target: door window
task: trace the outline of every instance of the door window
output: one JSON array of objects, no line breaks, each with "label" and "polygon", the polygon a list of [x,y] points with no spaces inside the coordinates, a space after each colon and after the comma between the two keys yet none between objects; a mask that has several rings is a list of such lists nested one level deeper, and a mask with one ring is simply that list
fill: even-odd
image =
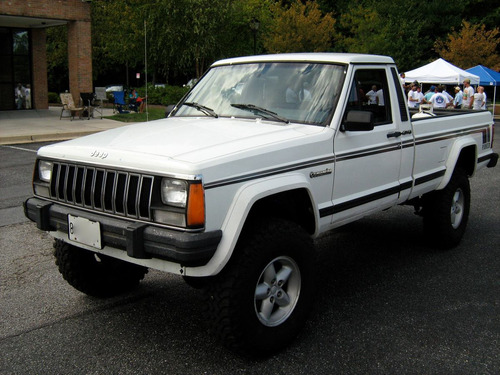
[{"label": "door window", "polygon": [[369,111],[373,113],[373,117],[376,125],[386,124],[392,122],[390,104],[389,90],[386,75],[385,69],[358,69],[355,73],[353,81],[351,86],[348,104],[344,116],[351,110]]}]

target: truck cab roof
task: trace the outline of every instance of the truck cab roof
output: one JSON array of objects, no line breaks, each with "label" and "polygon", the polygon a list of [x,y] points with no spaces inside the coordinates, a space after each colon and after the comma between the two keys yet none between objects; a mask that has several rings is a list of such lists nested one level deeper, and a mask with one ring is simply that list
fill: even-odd
[{"label": "truck cab roof", "polygon": [[336,63],[347,64],[394,64],[394,61],[391,57],[379,55],[358,54],[346,53],[292,53],[286,54],[263,55],[240,57],[225,59],[215,62],[212,66],[228,65],[258,62],[285,62],[289,61],[310,62]]}]

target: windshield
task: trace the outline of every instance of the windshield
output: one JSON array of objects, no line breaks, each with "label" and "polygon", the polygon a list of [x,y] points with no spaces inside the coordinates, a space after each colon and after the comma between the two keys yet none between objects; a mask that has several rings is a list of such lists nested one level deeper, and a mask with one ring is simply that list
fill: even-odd
[{"label": "windshield", "polygon": [[252,63],[237,65],[220,66],[212,68],[183,100],[178,106],[174,116],[198,116],[260,118],[283,122],[294,122],[319,125],[326,125],[331,118],[341,90],[344,78],[345,66],[314,63],[307,63],[268,62],[264,63]]}]

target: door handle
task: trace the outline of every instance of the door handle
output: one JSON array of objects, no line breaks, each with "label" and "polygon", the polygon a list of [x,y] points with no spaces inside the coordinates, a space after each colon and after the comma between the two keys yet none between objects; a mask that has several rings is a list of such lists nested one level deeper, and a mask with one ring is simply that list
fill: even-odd
[{"label": "door handle", "polygon": [[389,133],[387,134],[387,138],[392,138],[392,137],[396,138],[402,136],[400,135],[404,134],[398,131],[395,132],[391,133]]},{"label": "door handle", "polygon": [[407,135],[412,133],[412,131],[410,130],[406,130],[402,132],[397,131],[392,133],[388,133],[387,136],[387,138],[392,138],[392,137],[396,138],[401,136],[402,135]]}]

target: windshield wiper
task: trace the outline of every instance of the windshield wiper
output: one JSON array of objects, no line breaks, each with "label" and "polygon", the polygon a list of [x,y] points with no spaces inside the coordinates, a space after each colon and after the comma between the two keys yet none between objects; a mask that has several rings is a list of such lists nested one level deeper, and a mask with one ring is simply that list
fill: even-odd
[{"label": "windshield wiper", "polygon": [[261,114],[268,118],[270,117],[282,122],[289,124],[290,122],[289,120],[285,118],[280,116],[276,113],[264,108],[250,104],[231,104],[231,106],[242,110],[246,110],[251,112],[257,115]]},{"label": "windshield wiper", "polygon": [[213,109],[210,108],[199,104],[200,103],[192,102],[185,102],[181,104],[184,105],[192,107],[209,116],[211,116],[217,118],[218,118],[217,112],[216,114]]}]

